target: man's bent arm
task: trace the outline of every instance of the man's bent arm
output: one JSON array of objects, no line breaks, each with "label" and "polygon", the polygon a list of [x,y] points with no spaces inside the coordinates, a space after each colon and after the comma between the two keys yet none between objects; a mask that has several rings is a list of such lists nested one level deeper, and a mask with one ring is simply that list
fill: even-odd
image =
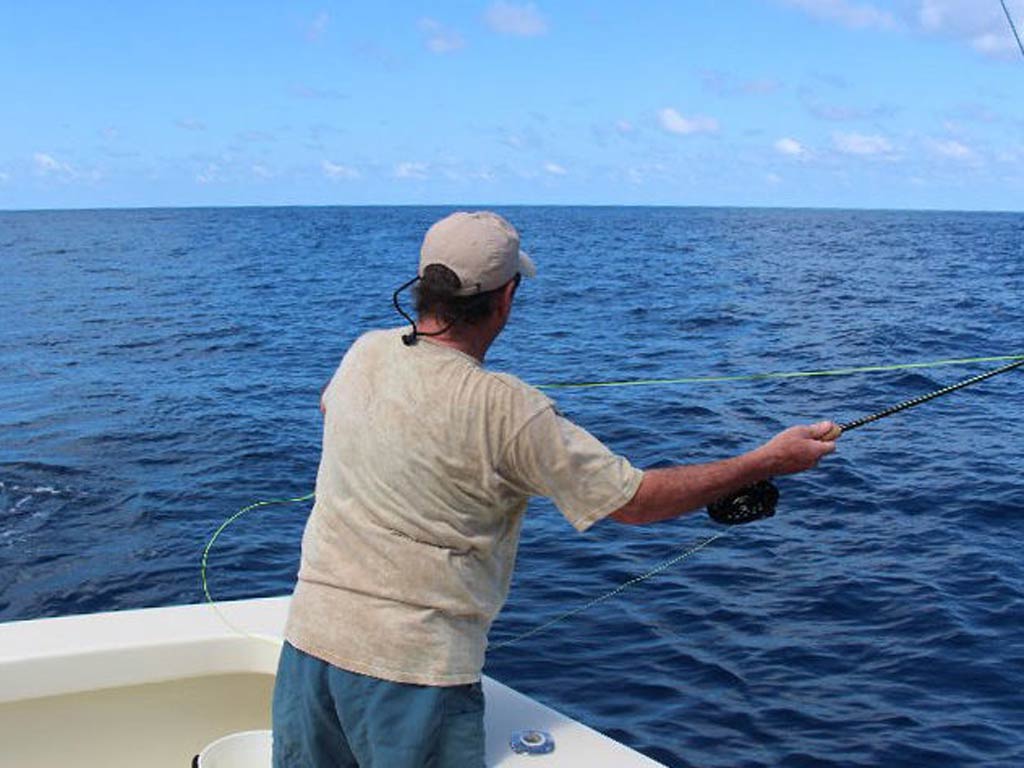
[{"label": "man's bent arm", "polygon": [[835,442],[822,439],[835,427],[831,422],[822,422],[815,425],[792,427],[753,451],[733,458],[708,463],[647,470],[637,491],[629,502],[612,514],[611,518],[621,523],[644,524],[667,520],[701,508],[718,499],[751,484],[776,475],[796,473],[815,466],[821,457],[835,450]]}]

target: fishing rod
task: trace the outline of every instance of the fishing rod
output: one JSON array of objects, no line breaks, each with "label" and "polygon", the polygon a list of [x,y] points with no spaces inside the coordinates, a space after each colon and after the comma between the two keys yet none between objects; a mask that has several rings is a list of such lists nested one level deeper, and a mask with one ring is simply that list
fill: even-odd
[{"label": "fishing rod", "polygon": [[[707,511],[714,521],[729,525],[748,523],[774,515],[779,497],[779,489],[769,480],[764,480],[744,488],[734,494],[722,498],[708,505]],[[996,376],[1024,366],[1024,359],[1019,359],[1014,362],[1001,366],[931,392],[902,402],[869,415],[834,427],[819,439],[832,442],[845,433],[872,423]]]},{"label": "fishing rod", "polygon": [[948,394],[1017,368],[1024,365],[1024,358],[1015,362],[999,367],[932,392],[900,403],[873,414],[855,420],[848,423],[837,426],[821,439],[825,440],[833,440],[845,433],[911,408],[915,407],[931,400]]},{"label": "fishing rod", "polygon": [[1022,41],[1010,12],[1004,0],[1000,0],[1001,5],[1012,32],[1014,37],[1021,52],[1022,56],[1024,56],[1024,43]]}]

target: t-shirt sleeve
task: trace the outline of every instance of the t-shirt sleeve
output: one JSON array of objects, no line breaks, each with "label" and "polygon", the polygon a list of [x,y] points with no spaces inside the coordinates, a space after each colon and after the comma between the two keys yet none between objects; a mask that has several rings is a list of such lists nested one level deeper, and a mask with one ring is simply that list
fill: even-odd
[{"label": "t-shirt sleeve", "polygon": [[585,430],[558,414],[552,406],[536,414],[513,436],[504,453],[500,469],[507,480],[527,495],[549,497],[576,530],[583,531],[627,503],[635,495],[644,474],[623,457],[615,454]]}]

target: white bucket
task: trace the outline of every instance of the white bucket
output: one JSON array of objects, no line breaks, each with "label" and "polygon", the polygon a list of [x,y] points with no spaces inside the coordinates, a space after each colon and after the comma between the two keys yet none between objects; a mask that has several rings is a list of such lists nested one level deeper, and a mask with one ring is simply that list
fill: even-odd
[{"label": "white bucket", "polygon": [[206,746],[198,756],[196,764],[199,768],[270,768],[272,761],[272,732],[268,730],[254,730],[234,733],[223,737]]}]

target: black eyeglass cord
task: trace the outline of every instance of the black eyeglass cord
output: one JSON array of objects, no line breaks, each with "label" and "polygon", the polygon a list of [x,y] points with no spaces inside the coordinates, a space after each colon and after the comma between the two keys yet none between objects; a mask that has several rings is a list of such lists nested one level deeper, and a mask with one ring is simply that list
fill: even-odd
[{"label": "black eyeglass cord", "polygon": [[411,325],[412,329],[411,333],[405,334],[401,337],[403,342],[407,347],[416,344],[418,337],[432,337],[442,335],[451,329],[454,323],[450,323],[440,330],[432,332],[424,332],[418,330],[414,319],[403,310],[399,301],[399,294],[413,285],[422,278],[418,276],[401,285],[393,294],[393,303],[396,309],[402,316]]}]

